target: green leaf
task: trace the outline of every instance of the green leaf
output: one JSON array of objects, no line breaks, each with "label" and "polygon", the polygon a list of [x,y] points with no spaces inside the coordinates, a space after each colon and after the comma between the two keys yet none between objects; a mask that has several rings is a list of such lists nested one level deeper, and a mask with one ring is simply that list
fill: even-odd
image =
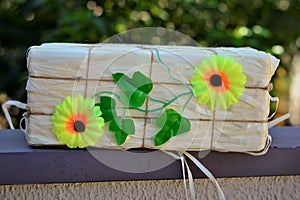
[{"label": "green leaf", "polygon": [[156,121],[156,125],[162,129],[156,134],[154,141],[156,147],[163,144],[169,140],[172,136],[174,136],[190,131],[191,125],[188,119],[187,119],[183,117],[173,109],[168,109],[160,115]]},{"label": "green leaf", "polygon": [[114,81],[117,82],[124,76],[125,76],[124,73],[115,73],[113,74],[112,74]]},{"label": "green leaf", "polygon": [[155,146],[158,146],[163,144],[167,141],[172,137],[172,135],[171,131],[166,129],[163,129],[157,133],[154,140]]},{"label": "green leaf", "polygon": [[189,120],[183,117],[181,117],[180,125],[178,131],[176,135],[177,135],[190,131],[191,125]]},{"label": "green leaf", "polygon": [[121,95],[120,100],[127,105],[128,105],[133,108],[134,108],[142,106],[146,99],[147,95],[147,94],[144,93],[137,89],[133,89],[135,90],[131,90],[123,91],[125,92]]},{"label": "green leaf", "polygon": [[160,127],[161,128],[165,125],[167,118],[167,112],[166,111],[164,112],[157,118],[156,122],[156,126]]},{"label": "green leaf", "polygon": [[137,88],[147,94],[149,94],[151,91],[153,87],[153,83],[152,83],[151,79],[150,79],[140,72],[138,71],[134,73],[132,79],[137,87],[139,87]]},{"label": "green leaf", "polygon": [[125,142],[128,135],[125,133],[121,131],[116,131],[115,134],[115,139],[117,144],[120,145],[121,145]]},{"label": "green leaf", "polygon": [[103,118],[105,122],[107,122],[111,121],[115,116],[116,118],[116,112],[115,108],[116,106],[116,102],[113,98],[106,96],[101,96],[100,99],[100,103],[99,103],[94,106],[99,106],[101,110],[102,114],[102,118]]},{"label": "green leaf", "polygon": [[132,135],[135,134],[135,128],[134,123],[132,119],[125,119],[118,117],[114,117],[109,126],[109,130],[115,132],[115,136],[116,142],[118,145],[122,145],[125,141],[128,135]]},{"label": "green leaf", "polygon": [[126,118],[124,119],[120,117],[115,117],[112,121],[109,128],[112,131],[118,131],[120,130],[127,134],[133,135],[135,133],[135,129],[133,120],[131,119]]},{"label": "green leaf", "polygon": [[151,91],[153,87],[153,83],[152,83],[151,79],[150,79],[140,72],[138,71],[133,74],[132,78],[130,78],[124,74],[122,73],[118,73],[112,74],[112,76],[117,85],[122,89],[124,93],[121,96],[121,101],[127,105],[134,108],[139,107],[143,105],[147,97],[147,96]]},{"label": "green leaf", "polygon": [[122,119],[118,125],[122,131],[126,133],[126,134],[133,135],[135,133],[135,129],[133,120],[131,119]]}]

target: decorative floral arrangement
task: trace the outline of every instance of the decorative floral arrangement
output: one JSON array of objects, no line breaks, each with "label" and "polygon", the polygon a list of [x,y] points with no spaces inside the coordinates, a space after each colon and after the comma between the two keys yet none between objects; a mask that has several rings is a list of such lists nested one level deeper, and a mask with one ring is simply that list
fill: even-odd
[{"label": "decorative floral arrangement", "polygon": [[[108,129],[115,134],[115,142],[119,145],[123,145],[129,135],[135,135],[135,124],[133,119],[118,116],[116,109],[118,103],[125,105],[123,109],[134,109],[143,112],[158,112],[157,118],[155,124],[159,129],[154,138],[154,142],[155,146],[163,145],[173,137],[190,131],[191,127],[190,121],[183,116],[184,109],[193,96],[197,96],[199,104],[207,105],[210,110],[227,109],[232,105],[238,103],[240,97],[245,91],[246,76],[243,72],[243,68],[240,64],[236,63],[232,57],[226,57],[218,55],[203,59],[201,63],[194,68],[194,75],[190,78],[191,87],[172,76],[170,68],[160,58],[158,51],[156,51],[159,62],[167,68],[170,77],[186,87],[188,92],[183,93],[166,102],[151,97],[151,92],[153,89],[153,84],[150,78],[149,78],[139,71],[136,71],[131,78],[122,73],[113,73],[112,77],[117,86],[123,91],[120,95],[110,91],[102,91],[94,95],[94,97],[100,97],[97,104],[90,98],[84,98],[80,95],[73,98],[67,96],[63,101],[63,103],[56,106],[55,111],[51,118],[53,125],[52,131],[56,136],[59,142],[65,144],[71,148],[81,148],[94,145],[103,133],[102,128],[105,124],[109,124]],[[190,95],[180,112],[167,107],[179,98],[188,95]],[[160,107],[150,110],[141,108],[147,99],[160,103]]]}]

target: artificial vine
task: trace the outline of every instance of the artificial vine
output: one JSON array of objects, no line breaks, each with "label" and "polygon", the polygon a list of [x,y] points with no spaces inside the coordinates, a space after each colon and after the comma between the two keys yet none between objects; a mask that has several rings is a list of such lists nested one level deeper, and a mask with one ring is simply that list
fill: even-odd
[{"label": "artificial vine", "polygon": [[[153,84],[150,78],[149,78],[139,71],[136,71],[131,78],[122,73],[118,73],[112,74],[113,80],[123,91],[121,95],[105,91],[97,93],[95,96],[101,95],[106,93],[108,94],[112,94],[119,99],[122,103],[126,105],[128,109],[134,109],[143,112],[163,112],[158,117],[156,124],[157,127],[161,128],[154,138],[155,147],[161,145],[168,141],[171,137],[190,131],[190,124],[189,120],[183,117],[179,113],[172,109],[162,110],[180,97],[191,93],[184,93],[174,98],[167,102],[155,99],[150,96],[150,93],[153,88]],[[115,140],[118,145],[121,145],[125,142],[128,135],[135,135],[135,130],[134,121],[129,118],[124,118],[117,116],[116,107],[117,104],[115,99],[109,96],[100,96],[100,102],[94,105],[99,107],[102,113],[102,117],[106,123],[109,123],[109,130],[115,133]],[[150,100],[163,104],[160,108],[149,110],[139,108],[144,104],[147,98]]]},{"label": "artificial vine", "polygon": [[[112,74],[113,80],[122,91],[120,95],[113,92],[106,91],[102,91],[94,95],[96,96],[100,96],[100,102],[95,105],[100,107],[104,121],[109,124],[109,130],[115,133],[115,140],[118,145],[121,145],[125,142],[128,135],[134,135],[135,131],[134,120],[127,118],[122,118],[117,116],[116,107],[117,104],[115,99],[109,96],[101,96],[105,94],[110,94],[117,98],[122,104],[127,105],[122,109],[134,109],[143,112],[157,112],[158,114],[155,125],[161,130],[155,135],[154,142],[155,146],[161,145],[167,142],[172,137],[189,131],[191,126],[190,121],[186,118],[182,117],[182,113],[189,102],[193,95],[193,91],[184,83],[178,79],[175,78],[171,73],[170,67],[165,64],[161,59],[158,50],[154,49],[160,62],[167,70],[170,77],[181,84],[186,87],[189,91],[178,95],[167,102],[153,98],[150,94],[153,88],[153,84],[150,78],[139,71],[134,72],[131,78],[122,73],[116,73]],[[179,98],[186,95],[190,95],[181,112],[178,112],[173,109],[165,109],[167,107]],[[147,98],[152,101],[162,104],[160,107],[152,109],[142,109],[141,107],[145,102]]]}]

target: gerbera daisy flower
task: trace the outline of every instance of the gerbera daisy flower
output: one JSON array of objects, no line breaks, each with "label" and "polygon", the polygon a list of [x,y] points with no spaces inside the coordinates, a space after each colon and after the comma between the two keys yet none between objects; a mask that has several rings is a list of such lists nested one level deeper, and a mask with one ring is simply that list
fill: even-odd
[{"label": "gerbera daisy flower", "polygon": [[225,57],[218,55],[208,58],[204,58],[200,64],[194,68],[194,76],[190,80],[193,87],[193,91],[195,96],[197,96],[199,104],[207,104],[211,110],[222,109],[228,109],[232,104],[236,104],[243,93],[244,93],[246,80],[246,76],[243,72],[243,67],[238,63],[236,63],[232,57]]},{"label": "gerbera daisy flower", "polygon": [[87,146],[93,146],[102,135],[102,128],[104,125],[104,120],[101,116],[100,106],[95,107],[95,103],[92,99],[88,98],[85,99],[80,95],[73,98],[69,97],[69,96],[64,99],[62,104],[57,105],[53,114],[51,120],[53,124],[52,131],[56,136],[58,141],[63,144],[65,144],[70,148],[83,148]]}]

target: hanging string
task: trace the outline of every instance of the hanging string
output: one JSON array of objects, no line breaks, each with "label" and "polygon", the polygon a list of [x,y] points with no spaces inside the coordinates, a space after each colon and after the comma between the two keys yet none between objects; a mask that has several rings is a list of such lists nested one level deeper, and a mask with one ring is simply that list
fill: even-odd
[{"label": "hanging string", "polygon": [[181,162],[182,173],[184,188],[186,199],[187,200],[189,200],[190,199],[188,194],[188,190],[186,182],[186,177],[185,168],[186,168],[188,176],[189,185],[191,200],[195,200],[195,193],[193,179],[192,173],[187,163],[184,154],[180,152],[175,152],[178,154],[173,153],[169,151],[167,151],[161,150],[165,153],[169,155],[177,160],[180,160]]},{"label": "hanging string", "polygon": [[225,196],[222,190],[217,181],[211,172],[193,156],[190,153],[186,152],[176,152],[180,155],[178,155],[169,151],[163,151],[167,154],[171,156],[177,160],[180,160],[182,169],[184,185],[186,199],[189,200],[188,191],[186,183],[185,169],[186,169],[188,176],[189,186],[191,198],[193,200],[195,200],[195,191],[194,187],[193,176],[191,171],[186,161],[185,156],[189,158],[206,176],[210,179],[216,188],[219,196],[220,200],[226,200]]},{"label": "hanging string", "polygon": [[187,156],[203,173],[210,179],[215,186],[218,192],[220,200],[224,200],[226,199],[223,192],[218,183],[210,171],[204,166],[193,156],[187,152],[183,152],[183,154]]},{"label": "hanging string", "polygon": [[[28,107],[27,104],[19,102],[20,101],[11,100],[10,100],[6,101],[6,102],[2,104],[2,109],[7,120],[10,127],[10,129],[15,129],[13,125],[12,120],[8,111],[8,106],[15,106],[22,109],[27,110]],[[21,119],[20,124],[21,130],[26,131],[27,123],[27,119],[26,121],[27,116],[27,112],[23,114],[23,118]],[[24,119],[25,119],[25,128],[22,128],[21,124]]]}]

